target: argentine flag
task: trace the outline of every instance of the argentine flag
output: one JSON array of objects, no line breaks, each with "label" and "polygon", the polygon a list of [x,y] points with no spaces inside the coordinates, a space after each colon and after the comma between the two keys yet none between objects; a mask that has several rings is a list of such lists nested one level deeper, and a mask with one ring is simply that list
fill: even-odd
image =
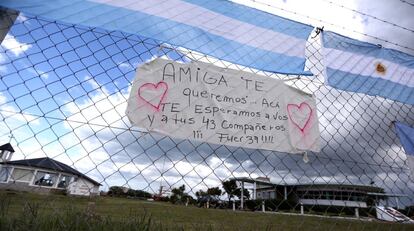
[{"label": "argentine flag", "polygon": [[328,31],[323,31],[323,51],[326,70],[325,76],[327,84],[331,86],[342,90],[362,93],[374,96],[379,96],[404,103],[414,105],[414,56],[392,49],[383,48],[377,45],[359,41]]},{"label": "argentine flag", "polygon": [[407,156],[407,163],[411,171],[411,176],[414,177],[414,128],[405,124],[398,122],[394,122],[396,133],[400,140],[400,142],[404,149]]},{"label": "argentine flag", "polygon": [[97,27],[111,31],[119,31],[136,34],[195,51],[232,63],[267,71],[289,74],[311,75],[309,71],[304,71],[306,42],[313,28],[309,26],[228,1],[218,0],[72,0],[1,0],[0,6],[11,8],[29,14],[72,24],[78,24],[90,27]]}]

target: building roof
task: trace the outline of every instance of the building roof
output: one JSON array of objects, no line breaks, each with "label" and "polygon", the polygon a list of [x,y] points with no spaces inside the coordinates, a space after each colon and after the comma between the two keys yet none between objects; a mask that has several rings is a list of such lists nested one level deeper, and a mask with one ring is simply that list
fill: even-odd
[{"label": "building roof", "polygon": [[294,185],[299,188],[298,189],[298,190],[305,191],[321,191],[319,190],[326,191],[348,191],[355,192],[370,193],[368,192],[377,193],[384,193],[384,189],[383,188],[371,185],[348,184],[334,183],[328,183],[324,184],[320,183],[316,183],[314,184],[300,184]]},{"label": "building roof", "polygon": [[86,179],[90,181],[96,185],[103,185],[98,182],[85,175],[73,168],[67,165],[48,157],[43,158],[27,159],[13,161],[1,162],[1,164],[12,165],[23,166],[34,167],[39,168],[67,173]]},{"label": "building roof", "polygon": [[246,177],[233,177],[235,178],[230,178],[230,180],[234,180],[239,181],[250,183],[255,183],[255,182],[259,184],[264,185],[275,186],[276,184],[269,181],[265,181],[260,179],[254,179]]},{"label": "building roof", "polygon": [[393,197],[408,197],[408,195],[406,194],[400,194],[384,193],[375,193],[369,192],[366,194],[371,195],[378,196]]},{"label": "building roof", "polygon": [[6,143],[6,144],[0,146],[0,150],[6,150],[11,152],[15,152],[15,151],[10,143]]},{"label": "building roof", "polygon": [[[384,190],[384,189],[376,186],[368,185],[354,185],[350,184],[332,183],[328,183],[324,184],[320,183],[298,184],[288,184],[284,182],[282,183],[276,183],[245,177],[235,177],[230,179],[232,180],[240,181],[250,183],[257,183],[255,184],[270,186],[275,187],[279,186],[292,187],[296,187],[300,191],[324,190],[337,191],[352,191],[368,193],[368,192],[375,193],[384,193]],[[386,195],[382,194],[380,195]]]}]

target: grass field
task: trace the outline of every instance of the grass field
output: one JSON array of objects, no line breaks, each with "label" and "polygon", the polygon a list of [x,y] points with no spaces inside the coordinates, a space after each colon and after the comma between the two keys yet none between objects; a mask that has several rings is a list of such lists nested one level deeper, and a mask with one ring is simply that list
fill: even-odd
[{"label": "grass field", "polygon": [[233,230],[414,230],[414,225],[396,224],[374,221],[344,220],[346,219],[313,217],[294,215],[285,215],[272,213],[246,212],[226,210],[197,208],[192,206],[187,207],[179,205],[173,205],[167,202],[152,202],[121,198],[114,198],[102,197],[93,199],[85,198],[76,198],[57,195],[37,195],[29,193],[0,192],[0,230],[25,230],[38,231],[43,230],[47,231],[52,230],[134,230]]}]

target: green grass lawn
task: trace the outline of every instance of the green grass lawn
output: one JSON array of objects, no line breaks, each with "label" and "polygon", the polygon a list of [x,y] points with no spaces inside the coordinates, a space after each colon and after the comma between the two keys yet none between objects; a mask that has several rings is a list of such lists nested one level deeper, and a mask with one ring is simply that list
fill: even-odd
[{"label": "green grass lawn", "polygon": [[[186,207],[181,205],[173,205],[167,202],[152,202],[121,198],[102,197],[93,199],[85,198],[77,198],[58,195],[39,195],[28,193],[0,192],[0,230],[79,230],[215,230],[414,230],[414,225],[397,224],[375,221],[348,220],[333,218],[310,217],[295,215],[286,215],[270,213],[232,211],[228,210],[198,208],[193,206]],[[92,206],[90,202],[95,202]]]}]

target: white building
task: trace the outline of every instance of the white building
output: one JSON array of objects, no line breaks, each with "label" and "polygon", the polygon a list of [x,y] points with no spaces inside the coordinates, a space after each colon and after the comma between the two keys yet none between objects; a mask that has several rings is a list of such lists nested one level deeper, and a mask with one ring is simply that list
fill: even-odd
[{"label": "white building", "polygon": [[47,157],[43,158],[29,159],[10,161],[12,155],[14,151],[10,144],[7,144],[0,146],[0,189],[6,189],[20,191],[26,191],[39,193],[64,192],[68,195],[87,196],[94,196],[99,195],[99,188],[101,184],[67,165]]},{"label": "white building", "polygon": [[[269,178],[261,177],[254,179],[246,177],[238,177],[230,179],[236,181],[237,184],[241,186],[242,192],[246,189],[251,191],[252,199],[267,200],[279,200],[277,203],[281,204],[282,201],[290,201],[289,205],[292,209],[299,206],[302,214],[304,211],[304,206],[314,209],[320,208],[324,211],[329,208],[337,208],[337,211],[342,211],[347,208],[355,211],[355,216],[359,217],[359,209],[376,208],[377,212],[377,217],[382,220],[388,220],[384,218],[393,217],[387,221],[398,221],[403,218],[407,221],[412,221],[402,214],[396,215],[398,211],[388,206],[388,199],[392,197],[396,199],[397,207],[399,203],[398,198],[408,196],[403,194],[394,194],[386,193],[384,189],[371,185],[359,185],[333,184],[329,183],[323,184],[298,184],[272,183]],[[241,208],[243,209],[244,200],[242,193],[241,202]],[[378,211],[386,211],[380,214],[388,214],[380,216]],[[379,204],[385,202],[385,207]],[[394,211],[393,214],[388,211]]]}]

